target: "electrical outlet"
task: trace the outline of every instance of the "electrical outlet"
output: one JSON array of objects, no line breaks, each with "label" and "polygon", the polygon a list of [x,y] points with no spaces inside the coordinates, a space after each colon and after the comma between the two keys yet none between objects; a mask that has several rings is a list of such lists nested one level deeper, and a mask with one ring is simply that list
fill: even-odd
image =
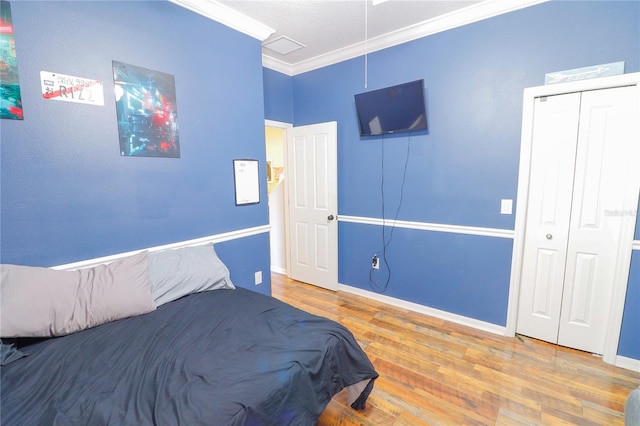
[{"label": "electrical outlet", "polygon": [[256,271],[254,275],[255,281],[255,285],[258,285],[262,283],[262,271]]},{"label": "electrical outlet", "polygon": [[376,254],[372,258],[372,269],[379,269],[379,259]]}]

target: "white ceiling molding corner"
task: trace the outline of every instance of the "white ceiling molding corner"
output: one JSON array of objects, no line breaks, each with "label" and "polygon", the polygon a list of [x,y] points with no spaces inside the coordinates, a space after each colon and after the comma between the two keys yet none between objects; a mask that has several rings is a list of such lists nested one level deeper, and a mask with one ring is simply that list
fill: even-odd
[{"label": "white ceiling molding corner", "polygon": [[285,62],[267,55],[262,54],[262,66],[289,76],[294,76],[294,72],[293,67],[289,64]]},{"label": "white ceiling molding corner", "polygon": [[549,1],[550,0],[487,0],[482,2],[439,17],[435,19],[430,20],[359,43],[291,65],[274,59],[263,53],[263,66],[288,75],[292,76],[334,64],[363,55],[441,32],[528,7]]},{"label": "white ceiling molding corner", "polygon": [[170,2],[199,14],[261,41],[266,40],[275,30],[251,18],[213,0],[169,0]]}]

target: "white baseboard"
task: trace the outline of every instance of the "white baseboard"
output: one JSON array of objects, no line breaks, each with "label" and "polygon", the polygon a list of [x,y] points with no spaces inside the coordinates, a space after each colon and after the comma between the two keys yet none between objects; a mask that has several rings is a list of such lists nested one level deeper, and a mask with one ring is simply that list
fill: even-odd
[{"label": "white baseboard", "polygon": [[614,366],[618,367],[633,371],[639,373],[640,373],[640,360],[629,358],[623,356],[617,355],[615,361]]},{"label": "white baseboard", "polygon": [[[364,297],[397,307],[448,321],[480,330],[503,336],[507,336],[505,327],[440,310],[426,306],[410,302],[384,295],[343,284],[338,284],[338,290]],[[614,366],[640,373],[640,360],[625,357],[618,355],[615,360]]]},{"label": "white baseboard", "polygon": [[218,243],[260,234],[265,233],[270,231],[270,224],[256,227],[243,229],[215,235],[158,246],[152,247],[91,259],[51,267],[52,269],[63,270],[72,270],[91,267],[101,264],[109,263],[115,260],[145,251],[153,252],[163,250],[174,249],[191,246],[195,246]]},{"label": "white baseboard", "polygon": [[394,306],[448,321],[480,330],[503,336],[506,335],[506,328],[505,327],[444,311],[396,298],[342,284],[338,284],[338,290],[343,291],[364,297]]},{"label": "white baseboard", "polygon": [[281,267],[273,265],[271,265],[270,270],[271,268],[271,272],[273,272],[284,275],[287,275],[287,272],[286,268]]}]

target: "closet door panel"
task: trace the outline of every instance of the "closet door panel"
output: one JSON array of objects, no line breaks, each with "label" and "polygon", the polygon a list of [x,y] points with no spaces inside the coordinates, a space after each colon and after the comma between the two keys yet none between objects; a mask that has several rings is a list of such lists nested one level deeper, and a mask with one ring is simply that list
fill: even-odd
[{"label": "closet door panel", "polygon": [[532,139],[531,165],[528,206],[516,332],[521,334],[556,343],[558,335],[570,214],[580,101],[580,93],[575,93],[535,99]]},{"label": "closet door panel", "polygon": [[631,153],[631,146],[638,143],[637,118],[637,87],[623,87],[584,92],[582,98],[575,171],[575,176],[567,252],[567,260],[561,319],[558,338],[559,344],[599,354],[603,353],[613,292],[624,213],[624,206],[630,189],[626,183],[632,167],[638,167],[637,160]]}]

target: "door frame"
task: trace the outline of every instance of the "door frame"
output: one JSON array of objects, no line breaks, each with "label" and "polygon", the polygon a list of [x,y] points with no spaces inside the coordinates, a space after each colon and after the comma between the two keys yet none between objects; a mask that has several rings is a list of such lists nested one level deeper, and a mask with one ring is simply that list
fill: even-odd
[{"label": "door frame", "polygon": [[[283,234],[284,232],[285,260],[285,275],[289,276],[289,269],[290,247],[288,223],[289,218],[288,203],[288,187],[286,184],[283,188],[284,192],[284,202],[285,206],[284,211],[284,227]],[[283,139],[283,159],[285,174],[285,177],[288,166],[287,161],[287,139],[286,130],[293,127],[292,123],[281,122],[270,120],[265,120],[265,127],[270,127],[284,129],[285,131]]]},{"label": "door frame", "polygon": [[[284,201],[285,205],[284,212],[284,219],[285,227],[284,231],[285,239],[285,275],[290,276],[291,270],[290,266],[291,252],[291,233],[289,227],[290,208],[289,205],[289,187],[287,183],[284,187]],[[289,152],[288,139],[286,131],[294,127],[293,123],[282,122],[265,119],[265,127],[271,127],[284,129],[285,131],[283,142],[285,179],[286,179],[287,171],[292,167],[288,164]],[[338,284],[338,275],[339,261],[337,251],[339,244],[339,232],[337,232],[336,237],[335,270],[336,282],[336,287]],[[337,205],[336,207],[335,217],[336,226],[338,226],[339,219]],[[317,125],[322,123],[313,123]],[[337,168],[335,172],[337,176]]]},{"label": "door frame", "polygon": [[[640,86],[640,72],[616,76],[599,78],[527,88],[524,90],[520,156],[512,260],[506,327],[505,335],[515,337],[525,238],[525,229],[527,217],[532,143],[534,100],[538,97],[627,86]],[[621,255],[616,267],[615,279],[603,359],[606,363],[615,364],[620,334],[628,281],[634,233],[637,217],[637,213],[635,217],[624,217],[623,233],[618,250]],[[640,168],[626,178],[636,187],[640,186]],[[635,210],[638,206],[627,199],[625,203],[625,209]],[[637,102],[640,106],[640,94]]]}]

